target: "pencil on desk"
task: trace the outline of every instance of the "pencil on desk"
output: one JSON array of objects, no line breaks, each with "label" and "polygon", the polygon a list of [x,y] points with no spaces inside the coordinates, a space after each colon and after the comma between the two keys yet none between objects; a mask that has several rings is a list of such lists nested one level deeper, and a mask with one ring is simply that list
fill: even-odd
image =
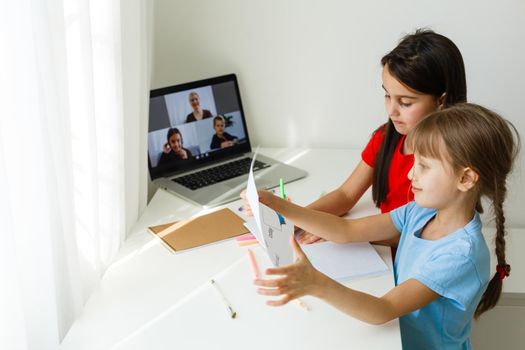
[{"label": "pencil on desk", "polygon": [[233,319],[236,317],[236,313],[222,292],[219,288],[215,281],[212,278],[210,282],[212,284],[213,288],[217,293],[221,299],[223,303],[226,307],[230,317]]},{"label": "pencil on desk", "polygon": [[251,249],[248,249],[247,252],[252,270],[254,278],[254,279],[258,279],[259,277],[259,271],[256,260],[253,253]]}]

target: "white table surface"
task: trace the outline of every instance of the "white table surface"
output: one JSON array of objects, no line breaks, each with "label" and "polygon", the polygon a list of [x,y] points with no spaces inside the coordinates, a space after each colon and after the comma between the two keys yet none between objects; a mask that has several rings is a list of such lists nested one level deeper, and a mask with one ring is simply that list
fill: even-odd
[{"label": "white table surface", "polygon": [[[233,239],[175,254],[166,249],[157,238],[146,232],[146,227],[206,213],[202,209],[162,190],[158,190],[141,217],[134,226],[119,253],[62,343],[61,349],[207,349],[212,347],[219,349],[320,349],[401,349],[401,344],[398,319],[381,326],[368,325],[344,314],[317,299],[309,297],[304,299],[313,309],[307,313],[290,305],[273,309],[263,304],[266,298],[255,294],[246,257],[246,248],[238,247]],[[319,197],[320,193],[329,191],[342,183],[360,159],[360,151],[338,149],[304,150],[262,149],[262,153],[306,170],[309,174],[306,178],[286,185],[286,193],[297,203],[305,205]],[[385,275],[346,282],[351,287],[380,297],[394,286],[393,276],[391,272]],[[234,320],[229,319],[219,303],[205,304],[211,299],[208,281],[215,277],[236,308],[240,316]],[[362,216],[376,212],[368,192],[352,212],[352,216]],[[391,258],[389,248],[377,246],[377,250],[392,272]],[[241,204],[240,200],[225,205],[243,217],[238,209]],[[257,255],[262,254],[258,247],[254,249]]]}]

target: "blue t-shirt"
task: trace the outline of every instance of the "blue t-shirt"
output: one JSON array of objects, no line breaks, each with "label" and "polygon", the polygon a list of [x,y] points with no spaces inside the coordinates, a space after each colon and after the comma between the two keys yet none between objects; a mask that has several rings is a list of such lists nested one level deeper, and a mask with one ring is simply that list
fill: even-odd
[{"label": "blue t-shirt", "polygon": [[422,308],[400,317],[401,336],[404,350],[415,349],[470,349],[471,324],[475,310],[488,284],[490,271],[490,255],[481,231],[481,223],[478,212],[474,214],[474,218],[464,227],[438,240],[426,240],[420,238],[422,230],[428,221],[436,215],[436,210],[419,207],[414,201],[390,212],[393,223],[401,234],[394,265],[394,271],[396,286],[413,277],[440,295],[438,299]]}]

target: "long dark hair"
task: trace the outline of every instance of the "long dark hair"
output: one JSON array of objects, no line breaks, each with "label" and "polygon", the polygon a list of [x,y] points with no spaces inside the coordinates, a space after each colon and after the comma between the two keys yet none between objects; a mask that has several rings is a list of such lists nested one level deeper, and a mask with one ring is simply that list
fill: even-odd
[{"label": "long dark hair", "polygon": [[496,224],[495,250],[497,261],[497,271],[490,281],[475,311],[475,318],[496,305],[501,293],[503,278],[509,275],[511,269],[506,260],[505,247],[505,218],[503,210],[503,204],[507,193],[506,180],[508,175],[511,171],[521,145],[519,133],[511,123],[495,113],[479,105],[464,103],[460,103],[450,108],[436,112],[418,124],[411,133],[409,142],[418,154],[428,157],[440,159],[447,158],[456,172],[468,166],[478,174],[479,179],[474,189],[477,194],[476,211],[483,212],[480,199],[483,195],[491,200]]},{"label": "long dark hair", "polygon": [[[406,35],[395,48],[380,60],[383,67],[387,65],[390,73],[395,79],[414,90],[424,94],[430,94],[438,99],[444,94],[443,108],[462,102],[466,102],[467,98],[466,75],[462,56],[458,48],[451,40],[444,36],[427,29],[418,29],[415,33]],[[374,163],[372,192],[373,200],[378,208],[386,199],[388,191],[388,176],[392,157],[398,143],[402,136],[395,129],[393,124],[390,120],[375,131],[384,130],[384,137]]]},{"label": "long dark hair", "polygon": [[181,143],[181,147],[183,144],[183,138],[182,134],[178,128],[170,128],[167,133],[167,142],[169,143],[170,138],[175,134],[179,134],[180,135]]}]

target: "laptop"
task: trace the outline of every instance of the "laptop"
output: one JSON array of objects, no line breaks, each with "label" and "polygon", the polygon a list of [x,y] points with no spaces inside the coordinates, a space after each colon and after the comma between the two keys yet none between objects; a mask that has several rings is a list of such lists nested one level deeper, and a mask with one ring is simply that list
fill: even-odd
[{"label": "laptop", "polygon": [[[150,175],[154,184],[187,200],[204,207],[211,207],[239,199],[239,194],[246,186],[250,165],[254,156],[250,142],[237,79],[235,73],[222,76],[171,86],[150,91],[148,142],[148,162]],[[269,189],[278,186],[281,177],[286,183],[305,177],[307,172],[262,155],[257,154],[253,169],[257,187]]]}]

